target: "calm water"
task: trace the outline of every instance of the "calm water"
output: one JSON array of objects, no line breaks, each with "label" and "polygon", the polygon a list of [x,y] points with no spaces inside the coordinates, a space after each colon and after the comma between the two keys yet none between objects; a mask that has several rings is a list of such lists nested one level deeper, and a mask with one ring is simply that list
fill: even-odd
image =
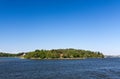
[{"label": "calm water", "polygon": [[77,60],[30,60],[15,58],[0,58],[0,79],[120,79],[120,59],[118,58],[113,58],[99,59],[95,59]]}]

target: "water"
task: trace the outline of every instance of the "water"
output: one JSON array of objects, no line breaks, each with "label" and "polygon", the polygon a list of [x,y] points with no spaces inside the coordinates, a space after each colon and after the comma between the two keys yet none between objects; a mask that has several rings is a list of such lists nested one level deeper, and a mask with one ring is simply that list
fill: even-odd
[{"label": "water", "polygon": [[0,79],[120,79],[120,59],[118,58],[114,58],[98,59],[94,59],[76,60],[31,60],[15,58],[0,58]]}]

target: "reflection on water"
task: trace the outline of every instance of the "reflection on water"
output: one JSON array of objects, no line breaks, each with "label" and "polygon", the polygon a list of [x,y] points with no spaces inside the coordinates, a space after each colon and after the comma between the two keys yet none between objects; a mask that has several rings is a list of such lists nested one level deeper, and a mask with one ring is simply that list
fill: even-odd
[{"label": "reflection on water", "polygon": [[0,79],[120,79],[120,59],[118,58],[114,58],[98,59],[94,59],[76,60],[30,60],[15,58],[0,58]]}]

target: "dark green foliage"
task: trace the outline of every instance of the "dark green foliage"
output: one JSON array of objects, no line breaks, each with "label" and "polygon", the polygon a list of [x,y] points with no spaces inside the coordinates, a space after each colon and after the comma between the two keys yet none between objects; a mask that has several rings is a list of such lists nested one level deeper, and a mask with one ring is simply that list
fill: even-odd
[{"label": "dark green foliage", "polygon": [[24,57],[29,59],[32,58],[46,59],[53,58],[51,59],[56,58],[104,58],[104,55],[102,53],[98,52],[89,51],[76,49],[54,49],[52,50],[36,50],[32,52],[28,52]]},{"label": "dark green foliage", "polygon": [[15,57],[16,55],[17,54],[13,54],[0,52],[0,57]]},{"label": "dark green foliage", "polygon": [[25,53],[23,52],[21,53],[16,54],[16,56],[21,56]]}]

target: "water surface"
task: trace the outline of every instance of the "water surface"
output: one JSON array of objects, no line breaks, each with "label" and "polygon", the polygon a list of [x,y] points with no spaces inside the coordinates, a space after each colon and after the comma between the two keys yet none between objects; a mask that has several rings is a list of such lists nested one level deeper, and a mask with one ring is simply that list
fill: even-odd
[{"label": "water surface", "polygon": [[118,58],[114,58],[98,59],[94,59],[76,60],[31,60],[15,58],[0,58],[0,79],[120,79],[120,59]]}]

